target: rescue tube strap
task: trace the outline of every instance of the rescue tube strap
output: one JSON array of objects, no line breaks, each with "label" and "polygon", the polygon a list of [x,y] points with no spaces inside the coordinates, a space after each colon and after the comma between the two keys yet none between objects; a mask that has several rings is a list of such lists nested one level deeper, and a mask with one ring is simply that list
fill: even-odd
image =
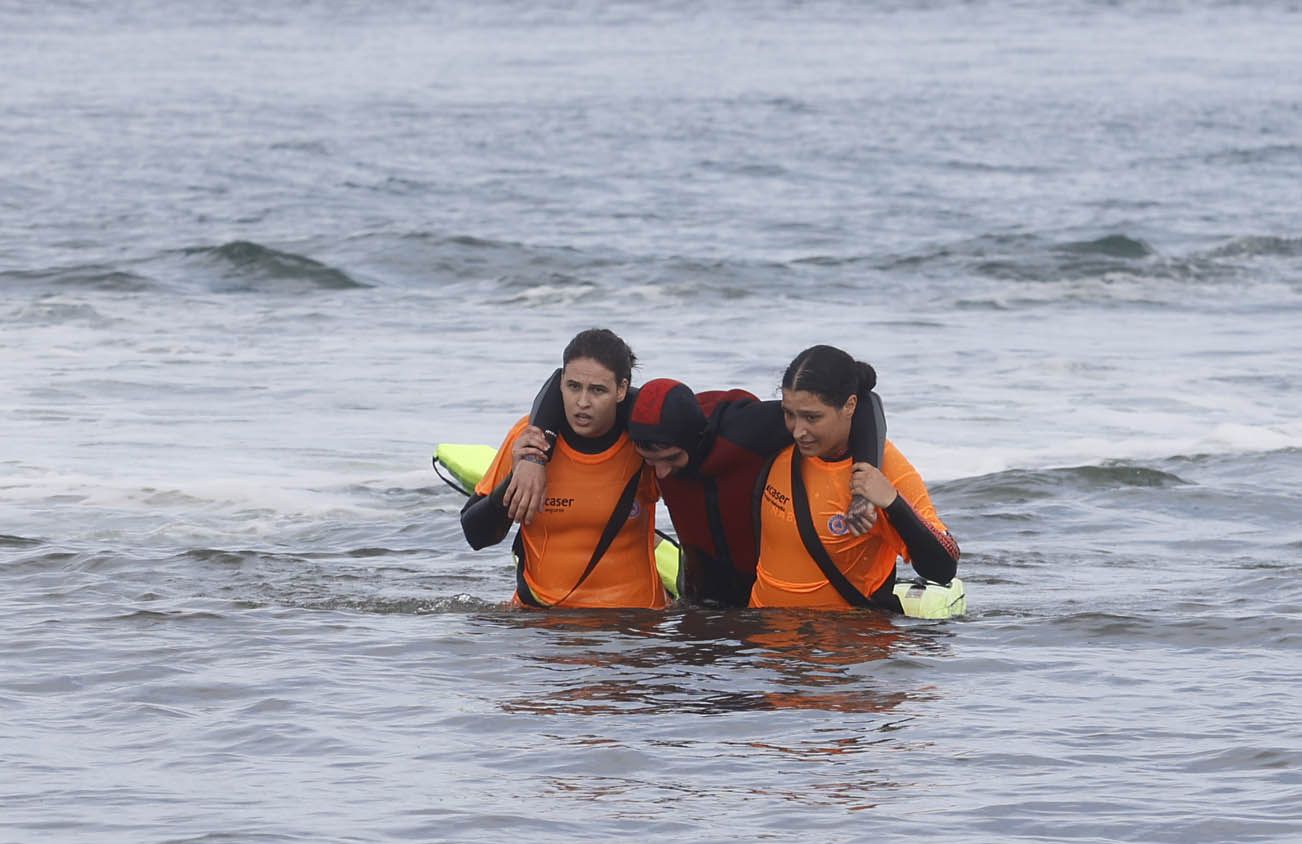
[{"label": "rescue tube strap", "polygon": [[902,606],[893,592],[894,578],[893,572],[883,587],[870,597],[866,596],[851,583],[834,563],[816,532],[809,510],[807,493],[800,470],[801,456],[798,449],[793,448],[791,462],[792,505],[802,543],[829,582],[849,605],[855,607],[882,607],[902,613]]},{"label": "rescue tube strap", "polygon": [[533,593],[524,576],[525,551],[521,532],[518,529],[511,548],[516,561],[516,579],[517,595],[522,603],[530,607],[543,608],[547,606]]},{"label": "rescue tube strap", "polygon": [[[632,509],[642,472],[640,465],[627,482],[586,567],[576,582],[565,595],[552,606],[558,606],[570,597],[588,578],[628,519]],[[523,604],[541,608],[549,606],[543,602],[530,589],[524,576],[525,562],[523,542],[521,534],[518,530],[513,548],[517,558],[517,592]]]},{"label": "rescue tube strap", "polygon": [[445,483],[466,497],[470,497],[472,493],[464,487],[455,479],[444,474],[440,467],[441,463],[437,454],[432,457],[432,465],[435,472]]},{"label": "rescue tube strap", "polygon": [[752,523],[754,543],[757,554],[762,547],[762,507],[765,488],[768,477],[777,458],[782,451],[773,454],[766,460],[757,476],[755,485],[752,491]]}]

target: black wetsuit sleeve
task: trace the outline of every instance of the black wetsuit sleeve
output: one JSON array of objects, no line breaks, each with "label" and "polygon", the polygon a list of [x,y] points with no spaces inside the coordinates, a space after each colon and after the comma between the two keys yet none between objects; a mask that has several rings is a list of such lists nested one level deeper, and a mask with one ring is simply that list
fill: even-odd
[{"label": "black wetsuit sleeve", "polygon": [[530,413],[530,423],[545,431],[560,432],[566,421],[560,383],[562,371],[558,367],[544,383],[535,398]]},{"label": "black wetsuit sleeve", "polygon": [[[791,444],[791,436],[786,426],[780,401],[732,400],[720,404],[710,420],[710,431],[742,448],[764,456],[776,454]],[[855,462],[866,462],[880,468],[885,437],[885,421],[878,401],[875,408],[865,406],[865,413],[856,412],[852,421],[851,444]]]},{"label": "black wetsuit sleeve", "polygon": [[885,515],[905,543],[915,570],[925,579],[944,584],[949,583],[956,574],[960,551],[957,543],[949,532],[941,533],[921,518],[903,496],[897,495],[895,501],[884,510]]},{"label": "black wetsuit sleeve", "polygon": [[489,495],[473,495],[462,508],[460,515],[461,526],[468,542],[473,549],[478,550],[501,542],[509,532],[512,523],[503,502],[503,498],[510,476]]},{"label": "black wetsuit sleeve", "polygon": [[866,462],[878,468],[882,466],[886,433],[886,424],[879,397],[873,391],[860,396],[860,401],[852,419],[850,443],[854,462]]},{"label": "black wetsuit sleeve", "polygon": [[761,401],[751,400],[735,400],[720,404],[709,422],[709,432],[755,454],[767,457],[777,453],[792,443],[790,434],[786,427],[780,402],[775,400]]}]

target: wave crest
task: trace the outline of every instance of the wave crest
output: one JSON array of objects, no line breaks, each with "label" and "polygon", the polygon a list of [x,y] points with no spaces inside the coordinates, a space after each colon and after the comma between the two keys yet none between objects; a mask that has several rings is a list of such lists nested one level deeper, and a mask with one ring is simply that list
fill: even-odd
[{"label": "wave crest", "polygon": [[73,289],[112,292],[145,292],[158,288],[157,282],[149,277],[132,272],[99,265],[84,265],[68,267],[0,272],[0,284],[7,286],[11,284],[40,288]]},{"label": "wave crest", "polygon": [[1092,240],[1064,243],[1054,248],[1060,253],[1071,255],[1097,255],[1125,259],[1142,259],[1154,254],[1154,250],[1141,240],[1118,234],[1112,234]]},{"label": "wave crest", "polygon": [[1015,469],[938,484],[937,488],[947,492],[1005,499],[1036,499],[1060,496],[1066,493],[1091,493],[1124,488],[1167,488],[1192,484],[1176,474],[1149,467],[1120,462],[1033,470]]},{"label": "wave crest", "polygon": [[1292,238],[1272,236],[1246,236],[1234,239],[1208,253],[1210,257],[1221,258],[1282,257],[1302,257],[1302,238]]},{"label": "wave crest", "polygon": [[183,254],[206,265],[215,275],[211,282],[213,289],[219,292],[280,292],[303,287],[320,290],[342,290],[367,288],[371,286],[356,280],[341,270],[305,256],[279,250],[249,241],[232,241],[216,247],[201,247],[184,250]]}]

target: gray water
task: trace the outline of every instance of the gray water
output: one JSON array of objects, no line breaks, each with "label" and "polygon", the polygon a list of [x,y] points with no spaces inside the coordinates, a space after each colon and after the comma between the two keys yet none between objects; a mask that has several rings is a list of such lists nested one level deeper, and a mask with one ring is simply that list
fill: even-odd
[{"label": "gray water", "polygon": [[[0,840],[162,842],[603,840],[1302,841],[1302,593],[1298,485],[1302,478],[1302,10],[1294,3],[339,3],[139,3],[0,3],[0,751]],[[893,440],[920,470],[961,546],[971,612],[955,622],[777,612],[521,613],[504,606],[514,583],[505,548],[472,553],[459,533],[459,500],[428,468],[436,442],[499,442],[577,329],[612,326],[643,359],[636,378],[677,377],[697,388],[742,387],[771,398],[784,365],[807,344],[833,342],[876,364]]]}]

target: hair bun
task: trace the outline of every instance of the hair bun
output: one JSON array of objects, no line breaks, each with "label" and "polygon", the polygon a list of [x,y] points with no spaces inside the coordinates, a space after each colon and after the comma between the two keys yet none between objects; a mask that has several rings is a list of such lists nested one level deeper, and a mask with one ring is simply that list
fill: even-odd
[{"label": "hair bun", "polygon": [[860,361],[855,361],[859,372],[860,392],[865,392],[873,390],[877,383],[877,375],[874,368],[870,364]]}]

